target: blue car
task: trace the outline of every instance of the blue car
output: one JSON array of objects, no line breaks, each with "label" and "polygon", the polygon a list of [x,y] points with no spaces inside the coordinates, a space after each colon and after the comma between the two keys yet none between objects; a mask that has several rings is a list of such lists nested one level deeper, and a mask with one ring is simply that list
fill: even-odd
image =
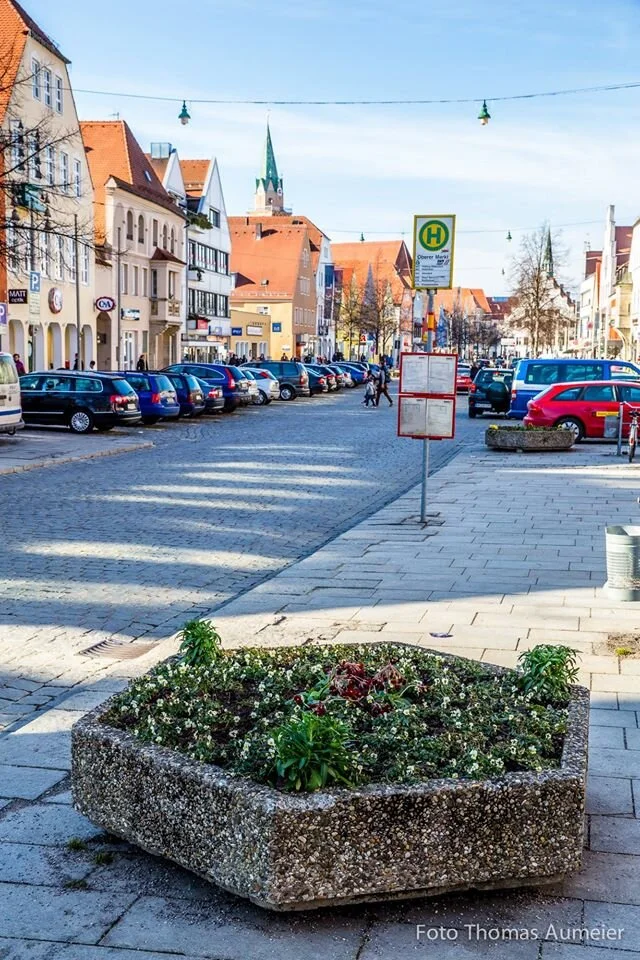
[{"label": "blue car", "polygon": [[121,371],[119,375],[129,383],[138,394],[143,424],[152,425],[163,419],[174,419],[180,416],[180,406],[175,388],[167,376],[161,373],[151,373],[147,371]]},{"label": "blue car", "polygon": [[364,383],[368,373],[359,366],[349,364],[345,362],[340,362],[335,364],[331,364],[332,368],[336,367],[346,371],[350,374],[354,384],[356,385],[360,385]]},{"label": "blue car", "polygon": [[166,376],[170,381],[175,389],[180,407],[180,416],[198,417],[205,413],[205,396],[202,387],[196,378],[189,374],[168,371],[161,376]]},{"label": "blue car", "polygon": [[165,372],[187,373],[213,386],[222,388],[225,402],[224,411],[229,413],[242,405],[248,405],[251,401],[249,382],[240,369],[230,365],[187,362],[173,364],[165,368]]},{"label": "blue car", "polygon": [[527,412],[528,401],[547,388],[559,383],[612,380],[634,381],[640,379],[640,367],[633,363],[621,360],[587,359],[582,360],[557,358],[551,359],[520,359],[515,370],[511,390],[511,404],[508,414],[508,418],[523,419]]}]

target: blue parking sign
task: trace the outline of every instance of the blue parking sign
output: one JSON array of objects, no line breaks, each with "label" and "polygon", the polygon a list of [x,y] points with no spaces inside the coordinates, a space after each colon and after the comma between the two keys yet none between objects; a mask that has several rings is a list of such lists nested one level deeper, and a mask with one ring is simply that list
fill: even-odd
[{"label": "blue parking sign", "polygon": [[31,271],[29,277],[29,288],[31,293],[40,293],[41,287],[41,276],[39,272]]},{"label": "blue parking sign", "polygon": [[8,325],[8,307],[6,303],[0,303],[0,327]]}]

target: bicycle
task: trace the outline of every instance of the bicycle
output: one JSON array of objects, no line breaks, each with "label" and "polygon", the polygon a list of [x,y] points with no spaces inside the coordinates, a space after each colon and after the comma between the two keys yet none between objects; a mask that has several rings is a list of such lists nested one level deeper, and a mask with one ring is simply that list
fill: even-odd
[{"label": "bicycle", "polygon": [[638,437],[640,414],[640,408],[633,408],[630,412],[630,424],[628,442],[628,458],[629,464],[633,462],[635,455]]}]

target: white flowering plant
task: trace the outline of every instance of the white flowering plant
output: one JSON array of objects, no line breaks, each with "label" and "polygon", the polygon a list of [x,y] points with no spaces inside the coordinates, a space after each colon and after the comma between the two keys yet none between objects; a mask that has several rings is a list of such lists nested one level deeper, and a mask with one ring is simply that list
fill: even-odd
[{"label": "white flowering plant", "polygon": [[323,787],[385,783],[414,784],[441,777],[487,779],[512,771],[538,771],[559,766],[567,725],[568,688],[561,697],[541,696],[535,688],[525,689],[517,671],[496,672],[482,663],[440,656],[416,647],[390,643],[371,645],[312,646],[227,651],[217,648],[214,659],[193,663],[176,657],[135,681],[116,698],[102,722],[128,731],[144,741],[181,752],[189,757],[283,790],[315,790]]}]

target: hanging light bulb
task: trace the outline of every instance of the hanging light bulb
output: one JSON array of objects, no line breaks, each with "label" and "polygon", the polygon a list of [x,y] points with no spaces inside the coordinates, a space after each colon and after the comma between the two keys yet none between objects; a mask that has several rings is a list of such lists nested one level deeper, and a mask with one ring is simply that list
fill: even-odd
[{"label": "hanging light bulb", "polygon": [[365,237],[363,232],[362,231],[360,238],[360,242],[365,242]]},{"label": "hanging light bulb", "polygon": [[479,114],[478,119],[483,126],[487,125],[491,117],[490,113],[489,113],[486,100],[484,100]]},{"label": "hanging light bulb", "polygon": [[183,105],[178,117],[182,125],[187,125],[191,118],[187,108],[186,101],[183,101]]},{"label": "hanging light bulb", "polygon": [[509,242],[513,241],[512,240],[512,236],[510,230],[509,230],[507,234],[506,239]]}]

